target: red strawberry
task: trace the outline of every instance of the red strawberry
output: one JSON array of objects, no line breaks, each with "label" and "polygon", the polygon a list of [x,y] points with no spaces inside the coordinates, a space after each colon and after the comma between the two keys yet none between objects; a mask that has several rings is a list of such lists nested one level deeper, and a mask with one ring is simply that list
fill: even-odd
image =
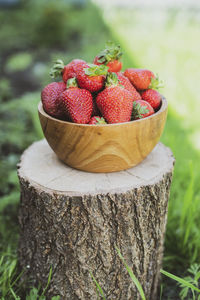
[{"label": "red strawberry", "polygon": [[61,98],[62,104],[63,105],[66,116],[69,116],[73,122],[83,124],[85,124],[89,122],[91,117],[93,106],[93,101],[91,93],[85,89],[82,89],[78,88],[75,77],[74,79],[69,79],[67,83],[67,89],[61,94]]},{"label": "red strawberry", "polygon": [[77,72],[82,66],[86,66],[87,65],[85,61],[80,59],[76,59],[72,60],[69,64],[65,65],[64,64],[62,60],[58,59],[55,63],[51,70],[50,75],[52,78],[56,78],[58,76],[62,75],[63,81],[66,83],[68,79],[75,77]]},{"label": "red strawberry", "polygon": [[96,116],[100,115],[100,112],[97,106],[96,101],[97,93],[92,93],[93,99],[93,107],[92,116]]},{"label": "red strawberry", "polygon": [[[147,90],[145,89],[151,88],[151,83],[155,85],[155,81],[158,82],[158,80],[155,76],[150,70],[144,69],[139,69],[129,68],[124,71],[124,76],[126,76],[134,86],[137,90]],[[151,80],[154,79],[156,80]]]},{"label": "red strawberry", "polygon": [[62,110],[59,105],[60,94],[66,90],[66,84],[63,82],[53,82],[49,84],[42,90],[41,95],[41,100],[43,104],[43,107],[46,113],[56,118],[63,118],[64,114]]},{"label": "red strawberry", "polygon": [[151,105],[147,102],[143,100],[137,100],[133,102],[133,106],[131,119],[134,120],[147,117],[153,114],[154,112],[154,110]]},{"label": "red strawberry", "polygon": [[114,73],[110,73],[107,77],[107,79],[106,88],[98,94],[96,101],[97,105],[103,116],[109,124],[110,123],[115,123],[126,122],[130,121],[132,108],[133,104],[132,96],[130,92],[118,84],[118,79],[116,74]]},{"label": "red strawberry", "polygon": [[93,62],[94,64],[99,65],[103,64],[107,66],[109,68],[108,71],[109,72],[118,72],[120,71],[122,67],[122,63],[119,60],[122,55],[121,49],[119,45],[116,46],[113,42],[107,42],[106,44],[106,48],[98,54],[95,58]]},{"label": "red strawberry", "polygon": [[[122,68],[122,62],[121,62],[118,60],[113,60],[107,63],[104,64],[109,68],[108,71],[109,72],[119,72]],[[93,63],[97,65],[101,65],[105,63],[100,63],[98,57],[96,56],[93,62]]]},{"label": "red strawberry", "polygon": [[90,120],[88,124],[96,125],[107,124],[104,118],[99,116],[93,116]]},{"label": "red strawberry", "polygon": [[119,84],[123,85],[125,89],[126,89],[131,93],[133,97],[133,101],[136,100],[137,100],[141,99],[141,96],[134,87],[131,83],[128,78],[124,76],[121,72],[118,72],[117,75],[119,80]]},{"label": "red strawberry", "polygon": [[142,99],[148,102],[154,109],[158,109],[161,103],[161,100],[162,98],[159,92],[155,90],[151,89],[147,89],[149,90],[146,90],[141,93]]},{"label": "red strawberry", "polygon": [[88,66],[82,66],[77,73],[77,76],[76,76],[78,83],[80,87],[88,90],[91,92],[95,92],[100,90],[104,87],[105,77],[107,74],[108,67],[107,67],[103,65],[99,66],[91,64],[86,65]]}]

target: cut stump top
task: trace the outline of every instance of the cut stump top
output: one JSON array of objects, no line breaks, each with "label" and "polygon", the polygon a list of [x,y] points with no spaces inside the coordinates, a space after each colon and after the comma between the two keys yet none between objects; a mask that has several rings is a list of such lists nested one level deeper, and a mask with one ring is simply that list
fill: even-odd
[{"label": "cut stump top", "polygon": [[32,144],[22,155],[20,164],[18,166],[19,170],[18,171],[20,177],[29,182],[29,184],[44,192],[51,193],[61,194],[65,193],[70,196],[93,194],[122,193],[132,189],[154,184],[158,183],[167,172],[172,172],[174,163],[174,158],[170,149],[159,142],[150,154],[138,165],[130,169],[123,171],[111,173],[90,173],[74,169],[66,165],[58,159],[46,141],[45,139]]}]

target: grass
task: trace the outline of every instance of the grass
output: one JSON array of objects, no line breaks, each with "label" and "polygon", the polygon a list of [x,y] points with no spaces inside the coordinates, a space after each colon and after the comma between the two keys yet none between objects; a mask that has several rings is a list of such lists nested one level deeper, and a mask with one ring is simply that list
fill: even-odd
[{"label": "grass", "polygon": [[200,278],[200,265],[198,264],[194,264],[187,270],[190,275],[184,278],[181,278],[163,270],[161,270],[161,273],[171,279],[177,282],[179,285],[181,289],[180,293],[179,294],[181,300],[188,299],[188,297],[193,300],[199,300],[200,298],[199,280]]}]

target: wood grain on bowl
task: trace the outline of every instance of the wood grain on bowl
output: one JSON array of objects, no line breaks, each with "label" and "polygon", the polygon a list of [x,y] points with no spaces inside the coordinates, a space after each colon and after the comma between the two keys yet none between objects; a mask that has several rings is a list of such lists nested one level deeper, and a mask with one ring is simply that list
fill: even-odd
[{"label": "wood grain on bowl", "polygon": [[78,124],[59,120],[52,117],[44,112],[41,101],[38,106],[39,116],[44,135],[50,146],[59,158],[66,164],[77,169],[90,172],[113,172],[128,169],[140,163],[153,149],[159,140],[163,131],[167,114],[167,102],[165,98],[163,98],[161,107],[158,112],[146,118],[125,123],[98,125]]}]

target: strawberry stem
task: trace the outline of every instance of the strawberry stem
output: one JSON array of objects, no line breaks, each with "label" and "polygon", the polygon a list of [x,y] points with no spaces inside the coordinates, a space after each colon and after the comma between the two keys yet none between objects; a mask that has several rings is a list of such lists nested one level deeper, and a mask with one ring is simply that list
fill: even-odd
[{"label": "strawberry stem", "polygon": [[107,124],[107,123],[103,117],[95,117],[96,121],[97,121],[96,124]]},{"label": "strawberry stem", "polygon": [[103,50],[97,55],[98,59],[97,61],[100,63],[106,64],[111,61],[115,60],[119,60],[121,57],[123,53],[122,53],[120,45],[116,45],[114,42],[110,41],[108,41],[105,46],[105,49]]},{"label": "strawberry stem", "polygon": [[148,88],[149,89],[154,89],[159,90],[157,89],[162,88],[164,87],[164,83],[161,79],[160,81],[157,73],[155,78],[151,78],[151,82]]},{"label": "strawberry stem", "polygon": [[132,111],[131,120],[134,120],[139,118],[140,119],[142,118],[144,114],[148,113],[149,111],[147,107],[148,106],[142,106],[141,104],[134,101],[133,103],[133,107]]},{"label": "strawberry stem", "polygon": [[113,86],[117,86],[119,83],[119,81],[116,73],[112,72],[109,72],[106,79],[106,87]]},{"label": "strawberry stem", "polygon": [[50,71],[50,76],[53,78],[55,78],[61,75],[65,65],[64,66],[64,62],[60,59],[57,59]]},{"label": "strawberry stem", "polygon": [[89,67],[88,68],[84,68],[85,74],[89,76],[99,76],[104,75],[106,76],[108,72],[108,67],[104,65],[98,65],[92,64],[88,64]]},{"label": "strawberry stem", "polygon": [[78,84],[76,78],[74,77],[75,78],[71,78],[67,80],[67,88],[76,87],[78,87]]}]

